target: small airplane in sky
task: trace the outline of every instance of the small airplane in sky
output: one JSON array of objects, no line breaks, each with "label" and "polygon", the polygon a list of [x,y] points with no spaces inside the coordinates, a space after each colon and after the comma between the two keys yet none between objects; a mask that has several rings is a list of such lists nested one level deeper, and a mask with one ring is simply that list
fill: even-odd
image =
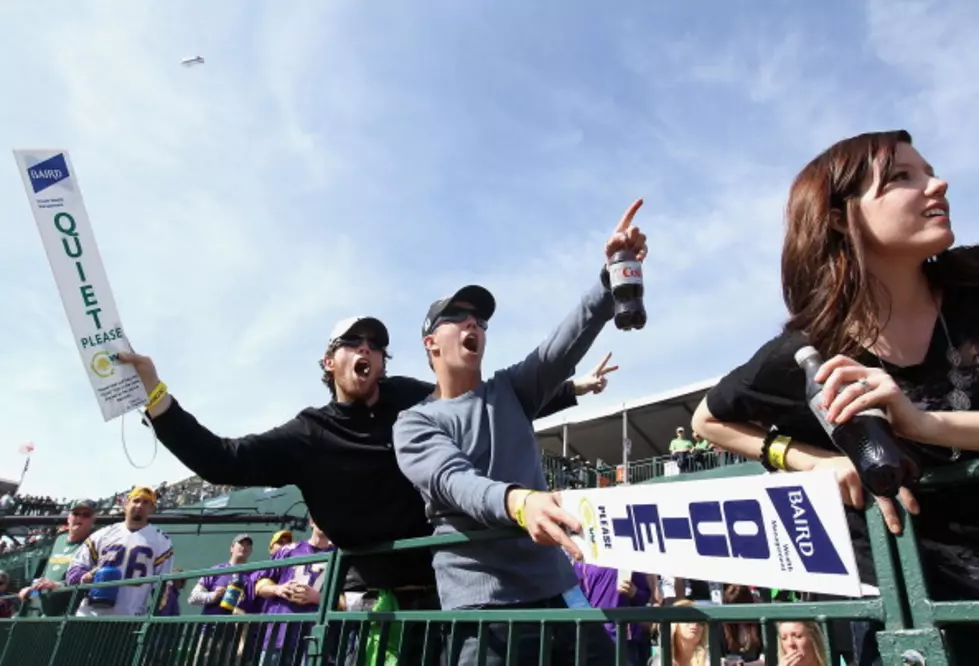
[{"label": "small airplane in sky", "polygon": [[187,58],[182,59],[180,64],[186,67],[189,67],[197,65],[201,65],[205,62],[203,56],[197,56],[193,57]]}]

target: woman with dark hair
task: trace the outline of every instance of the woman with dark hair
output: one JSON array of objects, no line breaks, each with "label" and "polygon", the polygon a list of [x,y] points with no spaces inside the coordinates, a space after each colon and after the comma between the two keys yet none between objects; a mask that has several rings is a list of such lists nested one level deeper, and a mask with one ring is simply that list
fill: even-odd
[{"label": "woman with dark hair", "polygon": [[[693,428],[723,448],[785,471],[828,469],[836,471],[848,519],[862,581],[875,583],[866,525],[862,512],[865,494],[852,462],[836,450],[805,402],[805,375],[794,361],[795,352],[810,343],[828,360],[820,371],[829,419],[842,422],[870,406],[885,409],[913,464],[921,471],[977,456],[979,437],[977,345],[979,341],[979,247],[955,247],[944,183],[915,149],[907,131],[864,134],[841,141],[811,161],[795,179],[790,192],[782,260],[783,296],[790,316],[782,333],[762,346],[748,362],[729,373],[708,393],[693,417]],[[974,491],[916,494],[903,487],[898,496],[914,519],[930,595],[937,600],[979,599],[979,508]],[[902,525],[891,499],[876,498],[889,530],[899,534]],[[854,646],[859,655],[866,630],[855,626]],[[871,635],[863,657],[877,652]],[[787,440],[765,435],[773,425]],[[948,639],[969,638],[949,629]]]},{"label": "woman with dark hair", "polygon": [[[762,646],[760,626],[758,623],[738,622],[740,623],[723,623],[722,628],[722,656],[738,656],[745,662],[756,662],[761,658]],[[731,584],[724,584],[722,599],[723,604],[753,604],[755,600],[750,588],[746,586]]]}]

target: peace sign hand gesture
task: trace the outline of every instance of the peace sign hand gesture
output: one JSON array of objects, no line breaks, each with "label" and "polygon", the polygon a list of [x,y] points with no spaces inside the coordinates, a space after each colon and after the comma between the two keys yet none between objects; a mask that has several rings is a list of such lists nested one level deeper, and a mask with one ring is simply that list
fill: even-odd
[{"label": "peace sign hand gesture", "polygon": [[608,352],[600,363],[587,374],[573,381],[575,393],[576,397],[590,393],[599,394],[606,388],[608,381],[606,377],[609,373],[616,371],[619,367],[618,365],[608,366],[612,353]]},{"label": "peace sign hand gesture", "polygon": [[605,252],[607,262],[616,253],[623,250],[632,250],[636,255],[637,261],[643,261],[647,253],[646,237],[638,227],[632,226],[632,220],[643,203],[642,199],[637,199],[629,208],[623,216],[606,244]]}]

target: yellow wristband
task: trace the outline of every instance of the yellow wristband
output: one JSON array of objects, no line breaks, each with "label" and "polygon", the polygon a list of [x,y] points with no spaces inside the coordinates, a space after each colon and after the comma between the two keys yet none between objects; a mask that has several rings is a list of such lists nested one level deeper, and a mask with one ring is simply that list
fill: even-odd
[{"label": "yellow wristband", "polygon": [[774,467],[782,471],[787,471],[785,463],[786,452],[791,443],[791,438],[784,435],[780,435],[775,437],[770,446],[768,454],[768,461]]},{"label": "yellow wristband", "polygon": [[526,528],[525,507],[529,497],[537,491],[530,491],[525,496],[523,500],[516,510],[514,518],[520,528]]},{"label": "yellow wristband", "polygon": [[168,390],[166,384],[160,381],[150,394],[145,408],[148,410],[152,408],[160,402],[166,394]]}]

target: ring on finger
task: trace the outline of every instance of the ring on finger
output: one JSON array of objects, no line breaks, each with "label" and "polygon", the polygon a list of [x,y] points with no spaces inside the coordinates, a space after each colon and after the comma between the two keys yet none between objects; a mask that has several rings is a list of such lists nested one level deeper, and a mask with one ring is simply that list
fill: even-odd
[{"label": "ring on finger", "polygon": [[862,377],[855,382],[858,384],[863,392],[868,392],[871,388],[869,383],[865,377]]}]

